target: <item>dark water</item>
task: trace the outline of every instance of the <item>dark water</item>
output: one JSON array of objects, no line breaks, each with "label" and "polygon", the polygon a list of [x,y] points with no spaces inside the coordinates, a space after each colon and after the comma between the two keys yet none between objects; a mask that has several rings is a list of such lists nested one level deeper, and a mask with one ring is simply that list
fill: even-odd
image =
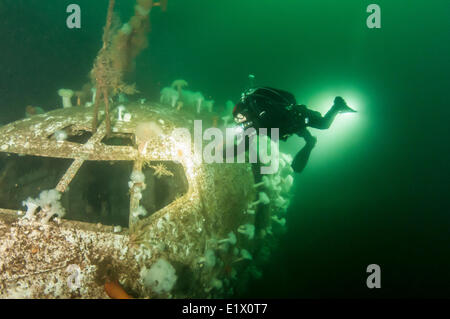
[{"label": "dark water", "polygon": [[[265,275],[261,281],[253,283],[247,297],[450,297],[450,256],[449,163],[450,13],[450,2],[446,0],[376,0],[382,11],[382,29],[371,30],[366,27],[366,6],[374,1],[224,0],[169,0],[168,13],[152,12],[152,29],[149,48],[136,60],[137,70],[132,76],[144,97],[157,100],[159,89],[179,77],[185,78],[191,86],[210,95],[220,104],[228,99],[237,100],[250,72],[255,74],[257,83],[286,89],[294,93],[299,101],[323,112],[330,106],[334,95],[341,95],[360,113],[350,118],[341,117],[330,130],[312,133],[320,138],[305,172],[295,180],[294,202],[289,212],[289,231],[271,262],[264,270]],[[27,0],[0,0],[0,124],[23,117],[25,105],[34,104],[48,110],[56,108],[60,100],[55,91],[62,87],[77,88],[84,84],[100,45],[107,5],[107,0]],[[78,3],[82,9],[82,30],[67,30],[65,7],[71,3]],[[382,271],[382,288],[375,291],[366,288],[366,266],[373,263],[380,264]],[[117,6],[124,21],[132,12],[132,1],[118,0]],[[283,150],[295,153],[302,143],[294,139],[282,146]]]}]

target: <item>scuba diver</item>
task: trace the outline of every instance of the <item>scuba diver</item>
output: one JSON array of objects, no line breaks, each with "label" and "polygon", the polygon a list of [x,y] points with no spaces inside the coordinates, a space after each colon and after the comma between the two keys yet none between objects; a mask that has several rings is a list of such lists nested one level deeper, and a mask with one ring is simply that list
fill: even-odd
[{"label": "scuba diver", "polygon": [[278,128],[280,140],[286,141],[291,135],[295,134],[301,137],[305,140],[306,144],[296,155],[291,165],[293,169],[296,173],[301,173],[306,165],[312,150],[316,143],[317,139],[309,132],[308,127],[324,130],[330,127],[337,114],[341,113],[356,112],[347,105],[343,98],[338,96],[334,99],[334,103],[330,110],[323,117],[320,112],[308,109],[305,105],[297,105],[295,97],[291,93],[281,90],[268,87],[260,87],[258,88],[250,88],[242,94],[241,101],[237,103],[233,111],[233,116],[236,123],[244,130],[251,127],[256,129],[263,128]]}]

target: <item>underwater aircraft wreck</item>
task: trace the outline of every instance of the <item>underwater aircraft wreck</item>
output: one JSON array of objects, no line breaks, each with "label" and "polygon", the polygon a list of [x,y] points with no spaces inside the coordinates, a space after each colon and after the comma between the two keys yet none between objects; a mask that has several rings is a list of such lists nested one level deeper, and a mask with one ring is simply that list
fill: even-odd
[{"label": "underwater aircraft wreck", "polygon": [[[281,154],[279,171],[262,177],[252,164],[207,164],[195,159],[192,139],[180,134],[178,128],[192,129],[196,111],[143,101],[120,104],[120,94],[132,95],[136,88],[124,82],[123,77],[133,64],[134,58],[146,47],[150,12],[155,2],[148,0],[137,0],[133,17],[119,28],[111,28],[115,0],[110,0],[102,44],[90,75],[91,81],[78,93],[67,90],[58,91],[63,100],[63,108],[45,113],[30,107],[26,118],[0,127],[0,298],[216,298],[236,295],[245,290],[249,279],[261,277],[261,265],[267,261],[285,227],[290,188],[293,182],[290,156]],[[168,1],[158,1],[159,5],[165,10]],[[69,99],[78,94],[75,107]],[[93,94],[91,102],[85,102],[91,90]]]},{"label": "underwater aircraft wreck", "polygon": [[[193,114],[157,104],[131,102],[123,109],[113,108],[111,114],[111,135],[107,135],[104,112],[99,113],[99,125],[95,132],[92,127],[92,108],[70,107],[32,116],[0,127],[0,260],[0,298],[137,298],[211,298],[231,296],[245,290],[249,279],[261,277],[260,266],[267,261],[285,227],[284,215],[289,201],[289,189],[292,184],[291,159],[283,154],[278,173],[261,177],[249,164],[207,164],[196,161],[188,150],[193,142],[175,134],[175,128],[184,126],[195,118]],[[143,130],[140,123],[149,123]],[[131,115],[124,119],[123,112]]]}]

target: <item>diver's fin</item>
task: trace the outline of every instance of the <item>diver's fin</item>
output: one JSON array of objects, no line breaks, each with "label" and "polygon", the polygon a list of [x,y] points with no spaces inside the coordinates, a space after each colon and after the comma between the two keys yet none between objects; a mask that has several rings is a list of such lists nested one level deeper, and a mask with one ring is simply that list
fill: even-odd
[{"label": "diver's fin", "polygon": [[341,108],[340,108],[339,112],[342,113],[356,113],[357,111],[353,109],[346,105],[345,107]]},{"label": "diver's fin", "polygon": [[345,101],[342,97],[339,96],[335,98],[333,107],[337,108],[338,112],[341,113],[351,113],[358,112],[347,105]]}]

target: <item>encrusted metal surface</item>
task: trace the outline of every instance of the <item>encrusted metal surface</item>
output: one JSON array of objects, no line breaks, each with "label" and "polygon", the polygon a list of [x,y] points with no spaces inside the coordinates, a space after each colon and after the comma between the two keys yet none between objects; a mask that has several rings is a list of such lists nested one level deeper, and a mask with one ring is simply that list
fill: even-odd
[{"label": "encrusted metal surface", "polygon": [[[92,109],[76,107],[54,111],[9,124],[0,128],[0,152],[74,159],[74,163],[59,184],[59,190],[64,191],[83,162],[91,160],[114,161],[130,160],[175,161],[182,164],[189,185],[188,192],[162,209],[138,222],[131,233],[127,230],[108,226],[61,220],[45,224],[20,218],[21,211],[5,210],[0,215],[0,298],[22,297],[37,298],[107,298],[103,286],[107,279],[116,279],[128,293],[135,297],[174,297],[178,298],[222,296],[232,293],[231,265],[240,273],[249,265],[241,262],[232,264],[237,259],[236,249],[245,249],[252,252],[257,245],[257,239],[251,241],[238,233],[237,228],[244,224],[254,224],[254,215],[246,214],[248,204],[255,199],[256,191],[251,166],[247,164],[205,164],[197,160],[187,150],[193,147],[192,142],[174,135],[175,128],[192,126],[192,115],[156,105],[133,104],[126,106],[132,117],[130,122],[116,121],[117,113],[113,112],[113,133],[133,135],[140,122],[157,122],[163,133],[151,142],[144,153],[138,151],[138,146],[109,146],[102,143],[105,134],[104,125],[84,144],[65,141],[56,141],[52,136],[56,131],[69,127],[73,130],[91,131]],[[177,284],[170,294],[157,295],[143,286],[139,278],[139,271],[144,267],[149,267],[162,256],[175,267],[178,277]],[[227,237],[230,232],[237,234],[237,242],[234,249],[225,250],[218,245],[219,240]],[[201,263],[208,248],[216,251],[217,263],[213,268],[204,268]],[[68,285],[73,265],[80,269],[80,285],[74,288]],[[224,287],[219,289],[212,284],[217,279],[224,280]]]},{"label": "encrusted metal surface", "polygon": [[[46,156],[61,158],[80,158],[86,160],[134,160],[138,154],[136,148],[129,146],[110,146],[101,142],[105,135],[105,124],[100,125],[95,138],[84,144],[66,141],[56,143],[51,137],[56,131],[71,127],[72,131],[92,131],[92,108],[75,107],[66,109],[60,109],[8,124],[0,128],[0,151],[25,155]],[[114,133],[134,134],[138,123],[156,121],[163,131],[163,135],[158,139],[154,141],[145,157],[152,160],[174,160],[173,154],[169,152],[167,146],[173,144],[170,135],[174,128],[185,126],[188,119],[193,117],[188,113],[177,113],[172,108],[137,104],[126,106],[132,116],[130,122],[118,121],[117,111],[112,113],[112,129]]]}]

